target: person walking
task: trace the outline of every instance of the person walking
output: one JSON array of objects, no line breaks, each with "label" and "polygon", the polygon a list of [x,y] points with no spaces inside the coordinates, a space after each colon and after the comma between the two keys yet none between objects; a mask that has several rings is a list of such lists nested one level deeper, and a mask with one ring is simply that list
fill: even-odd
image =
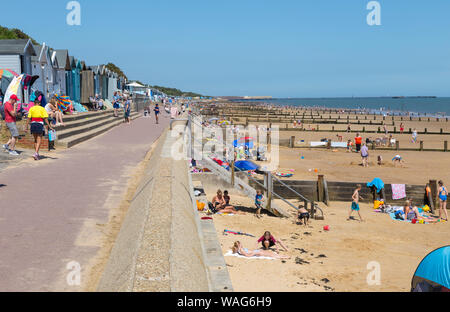
[{"label": "person walking", "polygon": [[53,130],[53,126],[49,123],[48,118],[49,116],[45,108],[40,105],[40,101],[36,98],[35,103],[34,101],[34,106],[30,108],[28,115],[27,129],[29,128],[34,138],[35,153],[33,157],[36,161],[40,159],[39,151],[41,146],[43,136],[45,132],[44,127],[44,122],[45,122],[49,130]]},{"label": "person walking", "polygon": [[361,223],[363,220],[360,213],[360,211],[359,200],[362,199],[362,198],[359,193],[361,191],[362,187],[359,183],[352,196],[352,204],[350,214],[348,219],[346,220],[351,220],[352,218],[352,214],[353,212],[357,212],[359,216]]},{"label": "person walking", "polygon": [[15,149],[16,142],[19,136],[19,132],[16,123],[17,118],[18,114],[17,111],[19,98],[15,95],[12,95],[7,102],[4,103],[5,122],[8,129],[10,133],[11,137],[6,144],[3,145],[3,147],[10,155],[15,156],[19,155]]},{"label": "person walking", "polygon": [[158,102],[157,104],[156,102],[154,110],[156,122],[156,124],[159,124],[159,118],[160,110]]},{"label": "person walking", "polygon": [[366,144],[364,143],[361,149],[361,154],[363,167],[369,167],[369,150]]}]

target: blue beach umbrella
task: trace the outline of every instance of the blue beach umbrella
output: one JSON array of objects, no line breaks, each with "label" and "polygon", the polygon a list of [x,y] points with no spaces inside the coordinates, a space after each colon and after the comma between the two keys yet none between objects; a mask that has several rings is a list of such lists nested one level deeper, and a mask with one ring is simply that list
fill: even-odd
[{"label": "blue beach umbrella", "polygon": [[419,265],[414,275],[412,282],[412,292],[450,292],[450,246],[444,246],[432,252],[425,257]]},{"label": "blue beach umbrella", "polygon": [[235,168],[236,168],[241,171],[251,171],[256,170],[260,167],[259,166],[250,161],[239,161],[235,162]]}]

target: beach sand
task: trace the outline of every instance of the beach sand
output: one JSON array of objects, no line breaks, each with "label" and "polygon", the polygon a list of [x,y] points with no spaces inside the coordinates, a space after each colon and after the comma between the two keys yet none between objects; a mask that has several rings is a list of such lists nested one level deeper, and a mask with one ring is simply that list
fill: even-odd
[{"label": "beach sand", "polygon": [[[447,222],[431,225],[414,225],[391,220],[388,215],[373,212],[370,205],[361,204],[361,213],[366,222],[347,221],[350,203],[333,202],[325,210],[325,221],[311,220],[307,227],[295,224],[295,218],[285,219],[265,215],[262,219],[257,219],[251,211],[244,215],[225,216],[215,215],[214,222],[224,255],[236,240],[241,241],[245,247],[251,250],[258,248],[257,239],[266,231],[270,231],[276,239],[281,239],[290,251],[281,253],[292,257],[287,260],[265,260],[225,257],[235,292],[247,292],[251,291],[262,292],[343,291],[371,292],[400,291],[409,291],[412,277],[420,261],[430,252],[437,248],[448,244],[450,226]],[[366,266],[374,261],[380,264],[381,284],[370,286],[367,282],[367,277],[371,271]],[[232,201],[236,206],[253,207],[253,201],[230,190]],[[223,235],[225,229],[253,234],[256,238],[231,234]],[[214,186],[205,187],[209,199],[214,195]],[[325,225],[330,225],[330,232],[322,230]],[[293,214],[295,210],[286,208]]]},{"label": "beach sand", "polygon": [[[369,151],[370,156],[369,161],[371,165],[367,168],[363,168],[361,158],[358,153],[348,153],[342,149],[338,149],[335,153],[331,150],[321,149],[291,149],[282,147],[280,150],[280,160],[279,171],[288,173],[291,169],[295,170],[292,180],[303,180],[316,181],[319,174],[324,175],[328,181],[353,182],[366,183],[372,181],[374,177],[379,177],[387,184],[401,184],[424,185],[429,182],[430,179],[448,181],[450,184],[450,153],[438,152],[386,151]],[[401,166],[394,166],[391,159],[399,153],[404,159],[405,163]],[[383,166],[377,166],[377,155],[383,156]],[[314,173],[314,169],[318,169],[318,173]],[[304,157],[303,161],[300,156]]]}]

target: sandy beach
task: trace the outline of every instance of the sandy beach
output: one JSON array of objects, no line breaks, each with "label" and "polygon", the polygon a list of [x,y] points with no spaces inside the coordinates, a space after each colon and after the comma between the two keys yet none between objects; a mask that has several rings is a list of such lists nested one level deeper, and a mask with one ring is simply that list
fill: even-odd
[{"label": "sandy beach", "polygon": [[[296,211],[278,199],[274,201],[291,214],[291,218],[279,218],[267,215],[260,220],[255,217],[253,200],[229,188],[232,205],[245,211],[246,215],[214,215],[214,222],[224,255],[230,250],[234,242],[238,240],[249,250],[260,248],[256,240],[269,230],[276,239],[281,239],[290,251],[279,250],[281,254],[291,256],[289,260],[244,259],[235,257],[225,257],[235,291],[281,292],[326,291],[360,291],[365,292],[410,291],[411,279],[420,261],[432,250],[449,244],[450,225],[446,222],[436,224],[416,225],[392,220],[389,215],[373,212],[373,204],[361,204],[361,213],[365,222],[355,220],[347,221],[351,202],[332,202],[327,206],[320,204],[326,220],[311,220],[308,226],[298,225],[295,217]],[[280,126],[279,138],[285,141],[295,135],[296,148],[280,147],[280,162],[277,172],[294,173],[293,177],[285,179],[315,181],[323,174],[327,181],[368,183],[378,176],[387,184],[425,185],[430,179],[450,181],[450,153],[440,152],[419,151],[420,143],[413,143],[411,134],[393,134],[393,138],[400,142],[400,148],[417,149],[417,151],[370,150],[369,168],[362,167],[360,153],[349,153],[344,149],[309,149],[309,142],[330,139],[337,143],[339,134],[344,142],[355,139],[356,132],[347,133],[347,125],[319,124],[321,132],[296,130],[285,131],[286,123],[275,123],[271,124]],[[421,121],[403,121],[405,132],[415,128],[420,132],[431,132],[450,131],[446,120],[425,119]],[[419,134],[418,142],[423,141],[425,149],[444,149],[444,141],[450,141],[450,135]],[[379,263],[381,270],[381,285],[370,285],[367,281],[371,262]],[[352,124],[352,131],[362,130],[375,131],[380,126]],[[384,138],[385,133],[360,133],[364,140],[369,139]],[[217,190],[217,185],[203,185],[210,201]],[[225,229],[253,234],[255,238],[222,233]],[[392,159],[397,153],[403,157],[404,162],[401,166],[392,164]],[[388,131],[393,131],[392,120],[387,120]],[[383,164],[379,166],[376,159],[380,155],[383,159]],[[268,126],[265,121],[250,124]],[[305,124],[307,130],[318,126]],[[334,128],[343,132],[325,132]],[[400,121],[396,120],[396,130],[399,131]],[[323,230],[326,225],[330,226],[330,231]],[[245,136],[249,133],[241,132],[238,136]],[[293,124],[287,124],[288,128],[293,128]],[[344,113],[340,118],[347,118]]]},{"label": "sandy beach", "polygon": [[[228,252],[235,241],[239,240],[247,248],[251,250],[258,248],[257,239],[266,231],[270,231],[276,239],[281,239],[290,251],[280,253],[292,257],[287,260],[275,260],[245,259],[233,257],[225,257],[235,292],[292,292],[315,291],[350,291],[363,292],[410,291],[410,283],[415,270],[422,258],[435,249],[447,244],[450,227],[447,222],[433,225],[414,225],[391,220],[388,215],[373,212],[370,205],[361,205],[364,222],[354,220],[347,221],[350,203],[333,202],[325,210],[325,221],[312,220],[308,226],[296,225],[295,218],[283,219],[266,215],[261,219],[257,219],[251,211],[244,215],[225,216],[215,215],[214,222],[224,255]],[[370,272],[366,266],[374,260],[381,265],[381,285],[369,286],[366,278]],[[252,200],[230,191],[233,204],[246,210],[253,207]],[[231,234],[223,235],[224,228],[253,234],[256,238]],[[215,189],[211,187],[206,190],[209,199],[214,195]],[[325,225],[330,225],[330,232],[322,230]],[[293,209],[286,208],[293,214]]]}]

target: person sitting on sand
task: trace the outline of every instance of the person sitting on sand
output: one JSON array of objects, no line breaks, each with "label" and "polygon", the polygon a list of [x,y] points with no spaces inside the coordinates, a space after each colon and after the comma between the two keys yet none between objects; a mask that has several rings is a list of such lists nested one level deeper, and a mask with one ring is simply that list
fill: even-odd
[{"label": "person sitting on sand", "polygon": [[214,207],[218,213],[223,213],[240,214],[244,214],[240,212],[239,212],[232,206],[228,204],[224,196],[223,195],[221,190],[218,190],[216,195],[213,199],[212,202]]},{"label": "person sitting on sand", "polygon": [[300,205],[298,209],[298,216],[299,222],[305,224],[303,225],[307,226],[307,222],[308,222],[310,218],[310,214],[306,208]]},{"label": "person sitting on sand", "polygon": [[269,231],[266,231],[262,237],[257,241],[257,244],[262,243],[262,249],[264,250],[268,250],[273,247],[277,248],[276,247],[276,245],[279,244],[285,251],[289,251],[283,244],[280,240],[276,240],[271,234]]},{"label": "person sitting on sand", "polygon": [[270,250],[261,250],[249,251],[246,247],[245,249],[241,243],[242,242],[236,241],[233,246],[232,249],[233,254],[238,254],[245,257],[267,257],[279,259],[290,259],[290,256],[284,256]]},{"label": "person sitting on sand", "polygon": [[439,221],[433,218],[422,217],[419,212],[418,208],[416,206],[412,206],[412,201],[408,200],[405,203],[404,209],[403,211],[406,218],[406,220],[410,221],[414,220],[427,222],[430,223],[436,223]]}]

